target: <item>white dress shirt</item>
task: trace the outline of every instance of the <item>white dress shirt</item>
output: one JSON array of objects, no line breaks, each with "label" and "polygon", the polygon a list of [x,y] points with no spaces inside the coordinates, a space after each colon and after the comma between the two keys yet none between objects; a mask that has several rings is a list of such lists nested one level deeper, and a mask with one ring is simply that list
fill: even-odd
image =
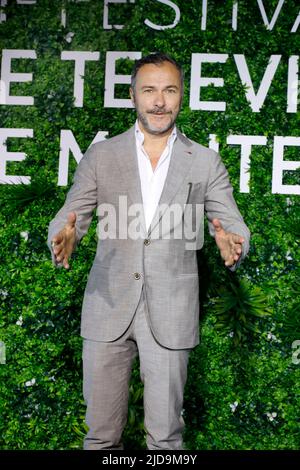
[{"label": "white dress shirt", "polygon": [[177,137],[177,131],[175,126],[168,139],[166,147],[160,157],[154,170],[153,170],[150,159],[144,148],[144,135],[139,126],[136,120],[135,127],[136,147],[137,153],[139,173],[141,184],[142,196],[147,232],[149,228],[157,207],[165,182],[170,162],[174,142]]}]

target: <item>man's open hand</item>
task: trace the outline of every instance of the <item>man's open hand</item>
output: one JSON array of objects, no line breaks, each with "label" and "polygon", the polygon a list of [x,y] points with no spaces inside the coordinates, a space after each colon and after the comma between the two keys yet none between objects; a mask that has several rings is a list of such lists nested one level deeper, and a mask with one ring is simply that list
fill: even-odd
[{"label": "man's open hand", "polygon": [[222,257],[225,262],[225,266],[231,266],[236,263],[240,256],[242,252],[242,243],[244,242],[244,238],[239,235],[230,232],[226,232],[223,228],[221,222],[216,218],[212,220],[215,231],[215,240],[218,247],[220,251]]},{"label": "man's open hand", "polygon": [[51,244],[53,248],[53,252],[55,256],[55,262],[60,263],[68,270],[69,266],[68,260],[72,253],[75,245],[76,237],[76,227],[75,229],[76,216],[75,212],[70,212],[67,218],[67,222],[63,229],[54,236],[51,241]]}]

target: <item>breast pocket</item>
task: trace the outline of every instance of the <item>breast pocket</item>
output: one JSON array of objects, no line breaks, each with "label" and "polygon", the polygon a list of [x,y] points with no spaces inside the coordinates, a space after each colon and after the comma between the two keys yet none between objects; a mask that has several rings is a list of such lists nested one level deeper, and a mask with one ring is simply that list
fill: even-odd
[{"label": "breast pocket", "polygon": [[189,188],[188,191],[188,195],[186,203],[187,203],[196,204],[194,203],[204,204],[205,196],[205,185],[203,182],[199,182],[195,183],[189,182],[188,184]]}]

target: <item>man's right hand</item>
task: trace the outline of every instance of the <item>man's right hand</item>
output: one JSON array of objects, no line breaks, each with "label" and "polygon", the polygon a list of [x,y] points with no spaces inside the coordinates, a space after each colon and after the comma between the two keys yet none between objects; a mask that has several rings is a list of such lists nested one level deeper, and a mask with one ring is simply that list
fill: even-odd
[{"label": "man's right hand", "polygon": [[55,262],[60,263],[67,269],[69,268],[68,260],[72,253],[75,246],[76,238],[76,227],[75,229],[76,216],[75,212],[70,212],[67,218],[67,222],[63,229],[59,232],[52,238],[51,243],[53,251],[55,258]]}]

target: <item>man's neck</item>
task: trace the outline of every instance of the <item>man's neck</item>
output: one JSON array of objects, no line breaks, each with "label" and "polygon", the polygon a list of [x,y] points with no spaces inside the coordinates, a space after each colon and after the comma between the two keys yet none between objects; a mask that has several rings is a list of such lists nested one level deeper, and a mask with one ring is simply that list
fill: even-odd
[{"label": "man's neck", "polygon": [[170,129],[164,133],[160,134],[153,134],[148,132],[143,126],[139,120],[138,119],[138,124],[141,131],[144,135],[144,147],[150,147],[150,146],[158,148],[163,147],[163,148],[167,145],[168,139],[172,132],[173,132],[175,124],[171,129]]}]

